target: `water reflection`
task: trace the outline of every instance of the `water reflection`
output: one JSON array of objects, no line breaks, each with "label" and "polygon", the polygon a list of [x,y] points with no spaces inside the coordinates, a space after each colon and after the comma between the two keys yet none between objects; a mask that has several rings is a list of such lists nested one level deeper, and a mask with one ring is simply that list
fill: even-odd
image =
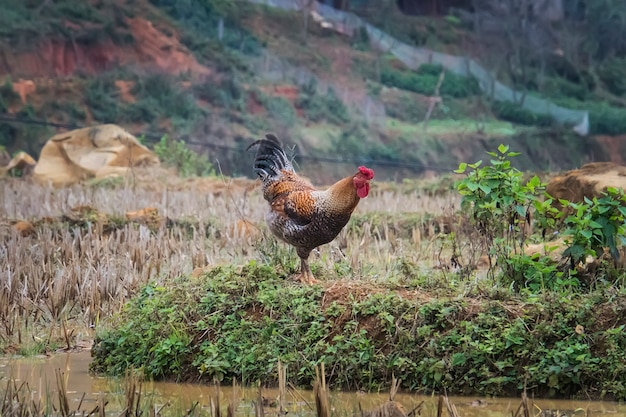
[{"label": "water reflection", "polygon": [[[124,384],[118,379],[95,377],[89,374],[90,352],[85,351],[78,353],[59,354],[54,356],[22,359],[0,359],[0,389],[5,388],[7,378],[12,378],[20,382],[27,382],[35,399],[56,398],[57,385],[55,373],[58,368],[65,381],[72,404],[69,409],[75,410],[82,399],[81,410],[89,411],[101,397],[106,396],[108,412],[122,410]],[[208,410],[218,388],[206,385],[159,382],[144,384],[144,391],[157,408],[169,402],[168,409],[179,415],[197,402],[197,409]],[[520,403],[520,398],[449,397],[462,417],[501,417],[513,415]],[[592,415],[609,415],[617,417],[626,417],[626,405],[613,402],[550,400],[535,400],[535,415],[539,415],[541,410],[581,410],[577,415],[584,416],[586,410]],[[359,405],[364,411],[383,404],[388,398],[388,393],[372,394],[338,392],[331,395],[331,405],[336,416],[359,414]],[[315,415],[312,391],[297,391],[289,393],[288,410],[290,415],[309,416]],[[395,398],[408,412],[423,401],[422,416],[436,416],[437,397],[400,393]],[[235,396],[240,400],[237,409],[237,416],[254,416],[252,402],[256,400],[257,389],[236,388]],[[224,409],[233,397],[233,387],[220,387],[220,403]],[[262,395],[270,401],[278,397],[278,390],[264,390]],[[272,410],[266,408],[266,414],[270,414]]]}]

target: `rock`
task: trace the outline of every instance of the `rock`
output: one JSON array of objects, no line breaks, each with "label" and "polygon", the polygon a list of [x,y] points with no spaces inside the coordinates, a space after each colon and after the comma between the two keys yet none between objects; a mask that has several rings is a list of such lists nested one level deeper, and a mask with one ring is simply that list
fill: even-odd
[{"label": "rock", "polygon": [[555,200],[554,206],[561,210],[562,207],[558,200],[563,199],[573,202],[580,202],[584,201],[584,197],[591,198],[599,196],[606,191],[607,187],[612,187],[626,189],[626,167],[610,162],[596,162],[583,165],[580,169],[571,170],[560,176],[558,176],[549,181],[546,190]]}]

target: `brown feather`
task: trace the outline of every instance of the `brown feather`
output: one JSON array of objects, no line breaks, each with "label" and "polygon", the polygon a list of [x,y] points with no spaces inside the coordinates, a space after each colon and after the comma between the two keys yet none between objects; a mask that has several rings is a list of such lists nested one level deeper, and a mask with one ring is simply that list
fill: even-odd
[{"label": "brown feather", "polygon": [[[373,177],[373,171],[361,166],[358,172],[337,182],[325,191],[316,190],[310,183],[297,175],[275,136],[268,135],[266,139],[262,139],[250,146],[258,145],[259,149],[255,160],[255,169],[262,181],[264,198],[270,203],[270,210],[266,218],[270,230],[279,238],[295,247],[302,261],[302,276],[310,281],[312,277],[307,260],[310,253],[313,249],[334,239],[348,222],[360,199],[359,195],[366,196],[369,189],[369,182]],[[361,194],[357,194],[357,187],[360,187]]]}]

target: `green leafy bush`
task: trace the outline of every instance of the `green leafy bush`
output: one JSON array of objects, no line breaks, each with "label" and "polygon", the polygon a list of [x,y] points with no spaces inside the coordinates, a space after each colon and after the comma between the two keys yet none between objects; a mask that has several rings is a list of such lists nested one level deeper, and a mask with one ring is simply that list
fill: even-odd
[{"label": "green leafy bush", "polygon": [[199,154],[188,148],[184,141],[171,139],[164,135],[159,142],[154,147],[154,151],[164,165],[175,167],[179,174],[184,177],[195,176],[203,176],[216,175],[213,166],[205,156]]},{"label": "green leafy bush", "polygon": [[[128,68],[120,68],[87,80],[85,88],[85,100],[96,120],[103,123],[151,123],[160,118],[175,118],[184,119],[191,125],[206,112],[198,106],[192,93],[181,88],[175,77],[164,74],[151,74],[141,75],[133,72]],[[136,100],[130,104],[119,99],[119,90],[114,81],[119,79],[130,81],[133,85],[131,91]]]},{"label": "green leafy bush", "polygon": [[[186,35],[185,37],[187,41],[194,38],[205,38],[218,39],[218,32],[219,20],[223,18],[223,36],[220,43],[228,48],[237,50],[247,55],[258,55],[260,51],[260,44],[252,33],[239,24],[238,14],[243,5],[236,2],[219,0],[190,0],[186,1],[170,0],[149,0],[152,4],[160,8],[173,18],[179,21],[182,28]],[[194,46],[191,51],[199,51],[195,47],[201,46],[198,42],[192,41],[187,45]]]},{"label": "green leafy bush", "polygon": [[598,76],[608,90],[615,95],[620,96],[626,94],[626,58],[612,58],[604,61],[597,71]]},{"label": "green leafy bush", "polygon": [[626,133],[626,108],[620,108],[612,107],[605,103],[598,103],[593,105],[589,106],[589,111],[590,133],[595,134],[599,134],[618,135]]},{"label": "green leafy bush", "polygon": [[617,135],[626,133],[626,108],[613,105],[605,101],[593,100],[582,101],[570,98],[563,97],[552,100],[557,104],[566,108],[585,110],[589,112],[589,129],[591,134],[598,134]]},{"label": "green leafy bush", "polygon": [[[564,200],[559,200],[565,209],[561,214],[565,217],[564,222],[568,229],[564,231],[568,245],[564,255],[571,260],[572,268],[579,263],[584,262],[586,257],[602,258],[606,247],[615,265],[620,257],[620,250],[626,243],[626,197],[623,190],[612,187],[608,187],[604,196],[591,199],[585,198],[583,202],[575,203]],[[569,213],[566,217],[564,213]]]},{"label": "green leafy bush", "polygon": [[508,146],[500,145],[497,152],[486,152],[492,158],[489,165],[482,166],[482,160],[472,164],[462,163],[455,172],[459,174],[467,173],[467,177],[456,182],[456,188],[462,196],[461,209],[466,213],[485,240],[485,248],[490,259],[490,264],[502,268],[504,272],[503,279],[510,280],[516,274],[515,267],[522,264],[512,260],[512,256],[523,254],[524,243],[529,236],[532,209],[546,187],[536,175],[524,183],[524,174],[511,165],[511,158],[520,155],[516,152],[510,152]]},{"label": "green leafy bush", "polygon": [[492,105],[492,109],[495,115],[500,119],[523,125],[546,127],[552,125],[553,121],[552,117],[549,115],[537,114],[525,109],[516,103],[505,101],[494,101]]},{"label": "green leafy bush", "polygon": [[575,83],[562,78],[552,77],[547,79],[545,83],[543,84],[542,93],[551,98],[567,97],[582,101],[586,100],[591,96],[591,92],[587,85],[583,83]]},{"label": "green leafy bush", "polygon": [[515,289],[520,289],[525,288],[535,293],[547,290],[561,291],[578,288],[580,283],[578,279],[570,274],[565,273],[555,261],[548,256],[538,254],[528,255],[522,253],[520,254],[515,254],[504,260],[506,275],[502,276],[502,281],[506,284],[512,284]]},{"label": "green leafy bush", "polygon": [[115,78],[107,73],[101,76],[91,78],[86,82],[85,89],[85,100],[90,109],[95,120],[104,123],[109,123],[118,120],[118,116],[121,112],[121,103],[117,100],[118,90],[115,84]]},{"label": "green leafy bush", "polygon": [[14,91],[12,82],[8,78],[0,87],[0,112],[6,113],[10,107],[20,101],[19,95]]},{"label": "green leafy bush", "polygon": [[222,108],[243,111],[245,107],[244,100],[244,89],[237,77],[224,77],[216,83],[212,82],[204,82],[194,85],[194,91],[198,98],[206,101],[214,105]]},{"label": "green leafy bush", "polygon": [[[202,109],[197,105],[192,94],[184,90],[178,85],[173,77],[163,74],[150,74],[135,80],[131,93],[137,97],[137,103],[145,99],[156,115],[163,117],[178,117],[189,120],[193,120],[203,113]],[[127,106],[132,107],[140,104],[132,103]]]},{"label": "green leafy bush", "polygon": [[[600,277],[611,285],[616,285],[621,278],[617,269],[622,250],[626,244],[626,197],[623,190],[609,187],[604,196],[573,203],[566,200],[559,200],[563,210],[556,209],[550,196],[541,197],[545,190],[545,186],[536,175],[524,183],[522,173],[511,166],[510,158],[519,154],[508,150],[508,146],[500,145],[497,152],[487,152],[493,158],[487,166],[481,167],[482,160],[474,164],[461,163],[456,173],[467,173],[467,177],[456,182],[456,188],[462,196],[461,208],[482,237],[484,248],[490,259],[490,272],[493,277],[495,267],[501,270],[501,281],[507,285],[513,284],[517,289],[526,288],[532,291],[553,290],[591,290]],[[524,242],[528,237],[532,218],[542,231],[555,229],[556,222],[560,217],[567,228],[563,232],[566,248],[562,255],[562,259],[570,262],[555,262],[547,256],[534,255],[530,256],[524,253]],[[586,268],[588,256],[595,259],[590,268]]]},{"label": "green leafy bush", "polygon": [[[385,85],[426,95],[434,95],[440,74],[443,70],[441,66],[437,65],[426,64],[419,67],[417,72],[398,70],[387,66],[383,68],[381,75],[381,83]],[[460,76],[445,70],[445,76],[440,88],[440,94],[443,96],[462,98],[480,94],[480,89],[477,82],[474,78],[464,77]]]},{"label": "green leafy bush", "polygon": [[292,104],[288,100],[283,97],[276,97],[263,94],[256,94],[267,111],[269,116],[282,125],[289,127],[292,127],[297,122],[297,114]]},{"label": "green leafy bush", "polygon": [[296,103],[296,107],[302,109],[309,120],[316,122],[327,121],[328,123],[339,124],[350,122],[350,116],[348,110],[341,100],[336,95],[332,88],[328,88],[325,94],[318,92],[316,83],[314,81],[302,88]]}]

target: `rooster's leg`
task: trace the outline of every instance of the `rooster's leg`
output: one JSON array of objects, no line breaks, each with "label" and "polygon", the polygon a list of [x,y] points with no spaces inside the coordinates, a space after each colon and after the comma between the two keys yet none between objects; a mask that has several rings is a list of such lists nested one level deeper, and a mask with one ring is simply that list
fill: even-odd
[{"label": "rooster's leg", "polygon": [[301,267],[300,274],[298,274],[296,278],[302,283],[311,284],[318,282],[314,277],[309,265],[308,260],[308,256],[310,252],[303,256],[299,254],[301,261]]}]

